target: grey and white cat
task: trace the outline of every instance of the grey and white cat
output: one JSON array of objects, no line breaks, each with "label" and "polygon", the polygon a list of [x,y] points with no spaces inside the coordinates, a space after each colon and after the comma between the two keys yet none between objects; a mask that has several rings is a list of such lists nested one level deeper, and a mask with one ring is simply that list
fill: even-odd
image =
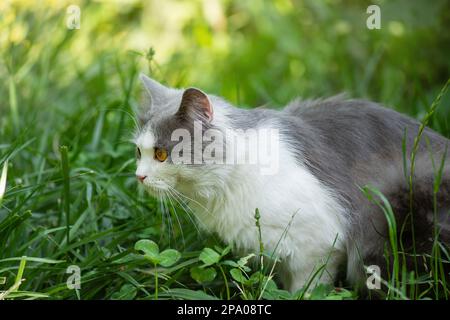
[{"label": "grey and white cat", "polygon": [[[389,243],[386,219],[380,208],[364,195],[361,188],[368,185],[380,190],[389,201],[396,216],[398,230],[404,223],[403,242],[407,251],[412,247],[409,217],[409,188],[403,169],[402,144],[406,129],[406,154],[410,154],[419,126],[415,120],[371,102],[338,98],[302,102],[296,99],[280,111],[262,108],[248,110],[236,108],[223,99],[191,87],[186,90],[169,88],[141,74],[146,100],[139,115],[140,127],[135,138],[137,149],[137,177],[151,194],[175,195],[189,200],[190,207],[194,209],[198,225],[209,232],[215,232],[226,242],[238,249],[257,253],[259,249],[258,232],[255,223],[255,209],[259,208],[262,238],[266,251],[274,250],[280,261],[278,273],[285,288],[294,291],[305,285],[311,275],[326,261],[326,271],[319,281],[334,282],[343,267],[347,280],[354,285],[364,283],[366,276],[363,266],[377,265],[384,271],[387,263],[384,257],[385,244]],[[173,141],[172,133],[180,128],[189,132],[194,130],[193,121],[201,121],[204,131],[211,128],[220,132],[241,129],[273,128],[279,132],[277,173],[263,176],[255,164],[175,163],[171,155],[176,144],[183,143],[192,145],[192,141]],[[430,155],[434,157],[435,167],[439,165],[449,140],[428,128],[424,132],[417,155],[414,182],[414,229],[416,252],[430,254],[433,241],[433,227],[436,219],[440,240],[448,246],[450,238],[449,212],[450,208],[450,163],[445,164],[440,187],[437,197],[438,209],[435,217],[433,209],[433,195],[434,171]],[[225,153],[235,147],[233,141],[225,141]],[[249,142],[245,152],[255,152],[256,147]]]}]

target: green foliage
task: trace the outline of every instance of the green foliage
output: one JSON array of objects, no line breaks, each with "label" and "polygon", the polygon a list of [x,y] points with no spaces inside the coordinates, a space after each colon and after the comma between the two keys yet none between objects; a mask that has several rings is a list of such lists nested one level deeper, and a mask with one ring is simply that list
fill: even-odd
[{"label": "green foliage", "polygon": [[165,267],[169,267],[173,265],[180,259],[181,255],[177,250],[171,249],[167,249],[161,252],[160,253],[158,245],[154,242],[150,240],[139,240],[135,245],[135,249],[143,252],[146,259],[150,260],[153,264],[158,265]]},{"label": "green foliage", "polygon": [[216,278],[217,274],[216,270],[213,268],[194,267],[190,269],[190,273],[191,277],[199,283],[201,284],[212,281]]},{"label": "green foliage", "polygon": [[116,300],[131,300],[135,297],[137,293],[137,289],[132,285],[128,284],[126,284],[122,286],[118,292],[114,292],[111,297],[111,299]]},{"label": "green foliage", "polygon": [[219,262],[221,258],[221,255],[212,249],[210,248],[204,248],[201,253],[198,259],[204,263],[204,266],[209,266],[215,264]]},{"label": "green foliage", "polygon": [[[368,30],[365,26],[366,8],[372,1],[207,1],[125,1],[78,1],[81,11],[81,29],[66,29],[68,1],[14,1],[0,2],[0,259],[0,291],[7,292],[6,299],[263,299],[341,299],[356,298],[351,290],[321,286],[292,294],[278,287],[260,237],[261,249],[255,256],[237,257],[213,236],[199,234],[187,212],[178,207],[166,215],[155,200],[136,190],[134,148],[130,140],[135,129],[134,113],[139,103],[138,71],[143,71],[172,86],[198,86],[244,108],[267,104],[278,108],[296,96],[313,97],[348,92],[351,96],[369,98],[421,119],[426,115],[433,100],[449,77],[450,59],[449,19],[445,1],[376,1],[382,9],[382,30]],[[428,125],[449,137],[449,95],[444,95],[438,109],[427,117]],[[81,271],[81,289],[73,290],[66,286],[69,265],[78,265]],[[433,279],[441,279],[439,261],[448,259],[448,252],[437,250],[433,254]],[[436,297],[436,291],[423,291],[417,297]],[[409,275],[399,268],[399,277],[403,282]]]},{"label": "green foliage", "polygon": [[139,240],[135,245],[135,249],[138,250],[142,251],[144,253],[144,257],[152,262],[152,263],[157,264],[159,263],[159,249],[158,245],[154,242],[150,240]]}]

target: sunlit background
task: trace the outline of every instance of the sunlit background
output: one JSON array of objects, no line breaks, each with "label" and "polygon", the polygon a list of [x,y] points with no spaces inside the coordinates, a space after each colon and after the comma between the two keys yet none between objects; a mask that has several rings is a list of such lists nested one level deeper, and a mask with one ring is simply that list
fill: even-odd
[{"label": "sunlit background", "polygon": [[[429,101],[449,76],[450,24],[450,1],[399,0],[389,1],[300,1],[296,0],[252,1],[217,0],[199,1],[135,1],[131,0],[103,1],[7,1],[0,3],[0,48],[5,63],[0,70],[3,81],[14,76],[16,85],[25,89],[16,93],[23,99],[28,99],[33,88],[26,80],[44,76],[59,87],[68,85],[89,67],[91,77],[102,68],[107,68],[111,59],[119,59],[118,64],[137,62],[139,69],[170,85],[196,85],[226,97],[233,102],[250,106],[270,102],[281,105],[296,96],[316,97],[345,91],[356,97],[368,97],[414,113]],[[366,26],[366,8],[374,2],[381,7],[381,30],[369,30]],[[70,16],[66,11],[70,4],[80,7],[80,30],[67,30],[66,23]],[[144,59],[133,56],[130,52],[153,56],[150,68]],[[42,98],[48,102],[49,92],[42,92]],[[112,79],[118,72],[108,70]],[[53,69],[65,71],[56,75]],[[2,87],[2,96],[7,98],[7,94]]]},{"label": "sunlit background", "polygon": [[[295,97],[315,98],[347,92],[350,97],[372,99],[421,120],[450,75],[450,2],[446,0],[393,0],[389,1],[331,0],[301,0],[245,1],[241,0],[69,1],[0,0],[0,167],[7,171],[6,192],[0,195],[0,278],[6,275],[6,286],[11,285],[17,269],[17,259],[24,255],[66,262],[31,261],[25,271],[23,289],[54,298],[74,298],[76,294],[65,289],[65,266],[72,262],[81,266],[90,282],[82,291],[83,298],[108,298],[131,282],[131,290],[137,286],[131,277],[151,291],[153,283],[146,274],[134,269],[145,264],[141,261],[131,266],[122,260],[138,239],[152,238],[163,247],[173,247],[183,251],[186,259],[195,255],[211,238],[200,238],[185,215],[181,214],[183,229],[173,217],[173,226],[162,217],[154,200],[136,193],[134,146],[129,142],[134,130],[133,114],[139,102],[138,72],[143,72],[170,86],[195,86],[224,97],[240,107],[247,108],[265,105],[278,109]],[[429,123],[437,131],[450,136],[450,98],[447,94]],[[60,148],[63,144],[68,147],[71,192],[66,192],[62,181]],[[369,30],[366,25],[369,4],[378,4],[381,10],[381,29]],[[199,288],[186,271],[176,275],[188,288]],[[205,288],[224,296],[223,284],[219,282]],[[79,28],[70,29],[75,9],[79,9]],[[70,225],[72,242],[69,246],[65,239],[65,227]],[[132,296],[149,297],[141,288]]]}]

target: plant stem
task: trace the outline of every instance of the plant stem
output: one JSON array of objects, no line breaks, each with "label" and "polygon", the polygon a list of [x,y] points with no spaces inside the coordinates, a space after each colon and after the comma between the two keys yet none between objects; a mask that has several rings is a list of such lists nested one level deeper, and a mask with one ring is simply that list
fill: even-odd
[{"label": "plant stem", "polygon": [[158,300],[158,275],[157,266],[158,265],[154,264],[155,268],[155,299]]},{"label": "plant stem", "polygon": [[227,297],[227,300],[230,300],[230,292],[228,284],[227,278],[223,269],[222,266],[219,265],[219,268],[223,276],[225,284]]}]

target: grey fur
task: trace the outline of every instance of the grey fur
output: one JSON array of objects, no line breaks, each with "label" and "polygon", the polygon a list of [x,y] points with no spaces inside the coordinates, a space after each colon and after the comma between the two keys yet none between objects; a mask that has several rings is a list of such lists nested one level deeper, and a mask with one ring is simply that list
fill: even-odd
[{"label": "grey fur", "polygon": [[[420,124],[415,120],[371,102],[359,100],[343,100],[338,98],[306,103],[297,102],[288,106],[283,113],[290,118],[285,119],[287,135],[293,137],[292,145],[300,151],[310,169],[322,182],[340,195],[342,204],[348,208],[352,227],[349,231],[347,247],[347,278],[353,283],[362,281],[364,274],[362,266],[376,264],[385,272],[386,261],[383,257],[384,244],[389,240],[386,219],[379,208],[368,201],[359,188],[370,184],[380,190],[390,202],[396,217],[398,229],[406,225],[402,240],[405,247],[410,253],[412,249],[410,223],[407,216],[409,212],[409,187],[403,171],[402,142],[406,136],[406,154],[409,158]],[[437,167],[443,156],[449,140],[426,127],[419,147],[414,180],[414,223],[417,254],[431,254],[433,231],[433,188],[434,174],[430,154],[432,154]],[[450,159],[448,153],[440,190],[438,194],[439,218],[439,226],[443,228],[439,239],[449,246],[450,236],[448,227],[450,204]],[[431,149],[427,149],[427,140]]]},{"label": "grey fur", "polygon": [[[143,83],[145,88],[142,105],[142,109],[138,115],[138,119],[140,119],[140,126],[139,131],[136,135],[138,136],[141,131],[147,130],[151,127],[156,139],[155,147],[164,147],[168,152],[168,162],[173,162],[170,156],[173,148],[178,142],[171,139],[171,136],[175,129],[187,129],[193,138],[194,134],[194,120],[200,120],[202,123],[202,133],[210,129],[221,131],[221,129],[212,125],[205,117],[203,113],[199,110],[200,106],[196,105],[190,96],[182,95],[188,91],[199,92],[207,97],[204,93],[197,89],[191,88],[184,90],[177,90],[159,85],[153,80],[142,74]],[[194,141],[192,138],[191,143],[191,158],[193,161],[195,154],[195,148]],[[211,141],[203,141],[202,152],[210,142]],[[187,165],[192,166],[199,165],[192,161]]]}]

